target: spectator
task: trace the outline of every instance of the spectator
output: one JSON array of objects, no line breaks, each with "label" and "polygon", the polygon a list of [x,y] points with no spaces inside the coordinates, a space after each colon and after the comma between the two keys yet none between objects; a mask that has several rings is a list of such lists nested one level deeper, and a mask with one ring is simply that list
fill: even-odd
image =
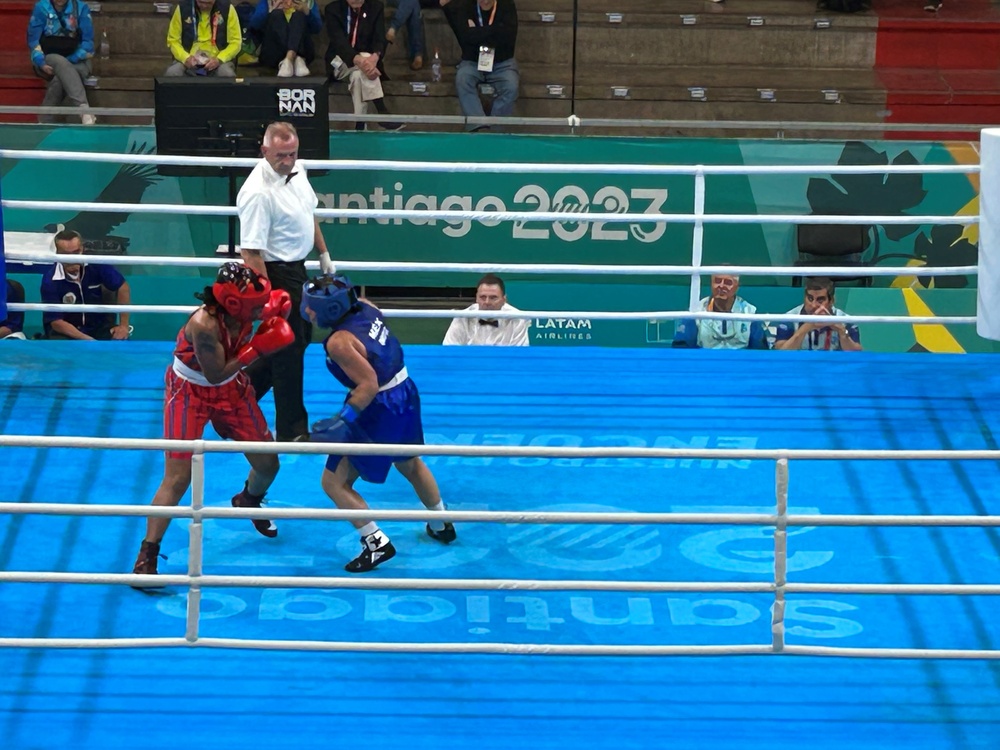
[{"label": "spectator", "polygon": [[167,31],[167,46],[175,60],[165,71],[165,75],[173,77],[186,75],[193,76],[235,77],[235,61],[242,49],[242,33],[236,8],[226,0],[183,0],[175,8]]},{"label": "spectator", "polygon": [[[831,324],[782,322],[778,324],[775,342],[775,349],[792,350],[800,349],[815,350],[861,351],[859,330],[855,325],[840,323]],[[819,277],[807,280],[804,292],[804,304],[790,310],[787,314],[824,315],[842,317],[846,314],[834,306],[835,290],[834,282],[828,278]]]},{"label": "spectator", "polygon": [[[518,95],[519,81],[519,69],[514,56],[518,25],[516,8],[513,0],[472,0],[466,3],[459,0],[439,0],[444,13],[460,44],[462,55],[456,74],[456,89],[462,111],[466,117],[481,117],[485,115],[478,88],[480,84],[490,84],[495,92],[490,115],[498,117],[511,115]],[[467,130],[480,130],[486,126],[468,125]]]},{"label": "spectator", "polygon": [[314,213],[318,199],[308,180],[307,172],[298,159],[299,140],[294,125],[277,121],[266,128],[261,151],[263,157],[247,179],[237,197],[238,214],[241,225],[241,250],[245,264],[269,280],[273,288],[288,291],[293,304],[288,321],[297,338],[294,344],[248,370],[258,399],[274,388],[277,441],[289,441],[307,437],[308,419],[303,398],[303,356],[312,335],[311,326],[299,313],[302,286],[307,279],[305,261],[314,247],[318,250],[322,271],[331,273],[334,267]]},{"label": "spectator", "polygon": [[[451,345],[529,346],[528,321],[521,319],[474,318],[472,317],[454,318],[446,333],[443,344]],[[493,274],[487,274],[478,281],[476,297],[477,302],[465,310],[494,311],[519,311],[507,302],[504,282],[500,277]]]},{"label": "spectator", "polygon": [[277,77],[304,77],[310,75],[309,66],[315,57],[315,47],[312,35],[319,33],[323,27],[318,6],[314,0],[260,0],[250,20],[250,27],[260,35],[261,41],[258,58],[261,65],[270,68],[277,68]]},{"label": "spectator", "polygon": [[[90,9],[85,0],[37,0],[28,24],[27,43],[35,73],[48,82],[42,106],[61,106],[65,103],[78,108],[89,107],[84,81],[91,75],[91,59],[94,53],[94,35]],[[92,125],[97,121],[95,116],[85,112],[80,114],[83,125]],[[39,115],[39,122],[55,122],[55,115]]]},{"label": "spectator", "polygon": [[735,319],[731,321],[711,319],[682,319],[678,321],[672,346],[676,348],[738,349],[770,349],[763,324],[759,321],[739,320],[738,314],[756,314],[756,307],[737,295],[740,283],[740,276],[728,274],[716,274],[711,277],[711,296],[701,299],[699,305],[699,311],[732,313]]},{"label": "spectator", "polygon": [[396,9],[386,33],[386,39],[388,43],[394,43],[399,29],[406,27],[408,38],[408,48],[410,60],[410,68],[416,72],[422,69],[426,52],[424,44],[424,33],[421,12],[422,7],[438,8],[440,3],[436,0],[387,0],[387,6]]},{"label": "spectator", "polygon": [[[71,262],[67,259],[57,262],[43,274],[41,284],[41,302],[49,304],[102,304],[115,303],[128,306],[131,302],[130,288],[123,276],[114,266]],[[119,319],[115,314],[86,312],[78,313],[59,311],[43,313],[43,323],[46,337],[52,339],[103,340],[126,340],[130,334],[130,313],[122,312]],[[78,255],[83,253],[82,235],[73,230],[61,230],[54,238],[57,255]]]},{"label": "spectator", "polygon": [[[355,114],[370,114],[369,105],[373,105],[378,114],[387,114],[380,78],[385,76],[383,63],[386,47],[383,5],[377,0],[334,0],[325,8],[325,20],[330,42],[325,56],[333,79],[340,81],[347,79]],[[398,130],[404,126],[399,123],[381,123],[383,129]],[[364,130],[366,123],[358,122],[355,129]]]},{"label": "spectator", "polygon": [[[311,439],[318,442],[343,443],[373,443],[411,445],[415,452],[424,442],[419,393],[405,366],[402,345],[385,324],[378,309],[359,298],[349,280],[341,276],[324,275],[310,280],[302,289],[302,311],[317,327],[333,329],[324,341],[325,364],[331,375],[350,390],[338,415],[313,424]],[[328,457],[322,477],[322,488],[339,509],[366,510],[369,506],[353,486],[358,478],[377,484],[385,483],[391,466],[396,467],[412,486],[425,508],[443,512],[445,508],[434,476],[419,456],[351,455],[332,454]],[[395,555],[394,545],[374,520],[351,519],[360,536],[362,552],[344,567],[350,573],[366,573]],[[444,545],[456,540],[454,525],[446,521],[431,521],[424,527],[428,536]]]},{"label": "spectator", "polygon": [[[0,339],[16,338],[25,339],[23,332],[24,312],[8,310],[6,320],[0,321]],[[24,287],[17,281],[6,279],[6,299],[8,303],[24,303],[25,299]]]}]

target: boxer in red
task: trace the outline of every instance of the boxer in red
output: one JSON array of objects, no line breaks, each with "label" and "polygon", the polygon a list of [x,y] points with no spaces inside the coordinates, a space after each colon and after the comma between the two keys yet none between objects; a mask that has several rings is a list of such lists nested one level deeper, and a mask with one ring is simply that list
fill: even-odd
[{"label": "boxer in red", "polygon": [[[291,344],[295,337],[286,320],[291,307],[290,297],[284,290],[271,290],[268,280],[242,264],[231,262],[221,266],[215,283],[196,296],[203,302],[178,333],[172,364],[165,371],[164,439],[199,440],[209,421],[221,437],[241,441],[273,441],[244,367]],[[243,490],[231,499],[234,507],[259,507],[280,466],[276,454],[244,454],[252,467]],[[153,505],[177,506],[191,483],[191,453],[167,451],[163,479],[152,501]],[[156,575],[160,543],[171,519],[149,516],[146,532],[132,573]],[[263,536],[275,537],[278,531],[270,520],[253,519],[253,525]],[[262,321],[254,335],[252,323]]]}]

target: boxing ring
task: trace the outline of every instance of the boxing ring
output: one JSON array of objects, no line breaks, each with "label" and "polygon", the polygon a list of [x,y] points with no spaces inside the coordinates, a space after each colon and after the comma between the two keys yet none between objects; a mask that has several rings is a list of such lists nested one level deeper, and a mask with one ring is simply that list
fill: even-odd
[{"label": "boxing ring", "polygon": [[[921,357],[871,353],[406,347],[407,366],[422,391],[428,460],[460,535],[457,544],[442,548],[421,534],[423,513],[400,477],[362,490],[398,548],[397,558],[370,574],[350,578],[341,568],[357,537],[319,488],[322,445],[252,445],[283,456],[267,509],[281,530],[276,540],[262,539],[227,501],[244,477],[243,444],[197,441],[191,504],[152,511],[147,504],[160,479],[162,373],[173,344],[138,342],[5,342],[0,409],[4,501],[0,503],[0,732],[4,748],[345,746],[368,742],[430,747],[706,748],[717,747],[996,748],[1000,739],[1000,508],[996,425],[1000,424],[1000,380],[991,355]],[[161,592],[136,592],[126,585],[146,514],[174,516],[163,545]],[[314,415],[334,411],[341,399],[314,344],[306,354],[306,401]],[[697,227],[692,266],[669,269],[691,275],[693,295],[703,276]],[[386,311],[387,317],[455,317],[453,311]],[[635,317],[713,317],[684,311],[644,311]],[[545,316],[596,318],[601,313],[544,311]],[[168,259],[169,263],[214,265],[215,259]],[[108,258],[118,265],[164,259]],[[615,265],[581,273],[621,273]],[[482,271],[510,267],[465,263]],[[931,217],[946,224],[971,217]],[[659,265],[631,272],[665,273]]]}]

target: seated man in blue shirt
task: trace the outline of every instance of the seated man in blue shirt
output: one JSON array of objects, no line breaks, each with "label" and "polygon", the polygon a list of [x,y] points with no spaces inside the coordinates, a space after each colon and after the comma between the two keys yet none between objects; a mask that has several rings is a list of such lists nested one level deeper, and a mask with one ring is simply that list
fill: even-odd
[{"label": "seated man in blue shirt", "polygon": [[711,277],[711,296],[700,300],[699,307],[700,311],[732,313],[735,320],[683,319],[678,321],[672,346],[678,348],[735,349],[747,348],[756,349],[770,349],[764,326],[760,321],[743,320],[734,317],[742,313],[756,314],[756,307],[737,295],[739,287],[739,276],[727,274],[716,274]]},{"label": "seated man in blue shirt", "polygon": [[[783,322],[778,324],[775,340],[775,348],[783,350],[816,350],[859,351],[863,348],[860,343],[860,334],[857,326],[844,323],[808,323]],[[787,314],[846,316],[844,312],[834,307],[835,288],[832,279],[820,277],[808,279],[805,285],[804,304],[790,310]]]},{"label": "seated man in blue shirt", "polygon": [[[56,263],[44,273],[41,283],[41,302],[52,304],[106,304],[106,296],[115,295],[117,304],[128,305],[131,301],[129,285],[119,271],[112,266],[71,262],[64,261]],[[46,337],[52,339],[105,340],[123,340],[129,338],[129,312],[122,312],[118,322],[114,314],[104,313],[59,311],[42,313]],[[62,255],[79,255],[84,251],[81,234],[72,230],[61,230],[54,238],[57,254]]]}]

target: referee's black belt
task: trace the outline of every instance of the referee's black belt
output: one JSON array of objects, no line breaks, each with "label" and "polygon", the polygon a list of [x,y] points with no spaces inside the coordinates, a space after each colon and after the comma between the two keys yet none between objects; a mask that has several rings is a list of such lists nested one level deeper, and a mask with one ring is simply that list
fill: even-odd
[{"label": "referee's black belt", "polygon": [[265,261],[265,266],[297,267],[304,267],[305,259],[294,261]]}]

